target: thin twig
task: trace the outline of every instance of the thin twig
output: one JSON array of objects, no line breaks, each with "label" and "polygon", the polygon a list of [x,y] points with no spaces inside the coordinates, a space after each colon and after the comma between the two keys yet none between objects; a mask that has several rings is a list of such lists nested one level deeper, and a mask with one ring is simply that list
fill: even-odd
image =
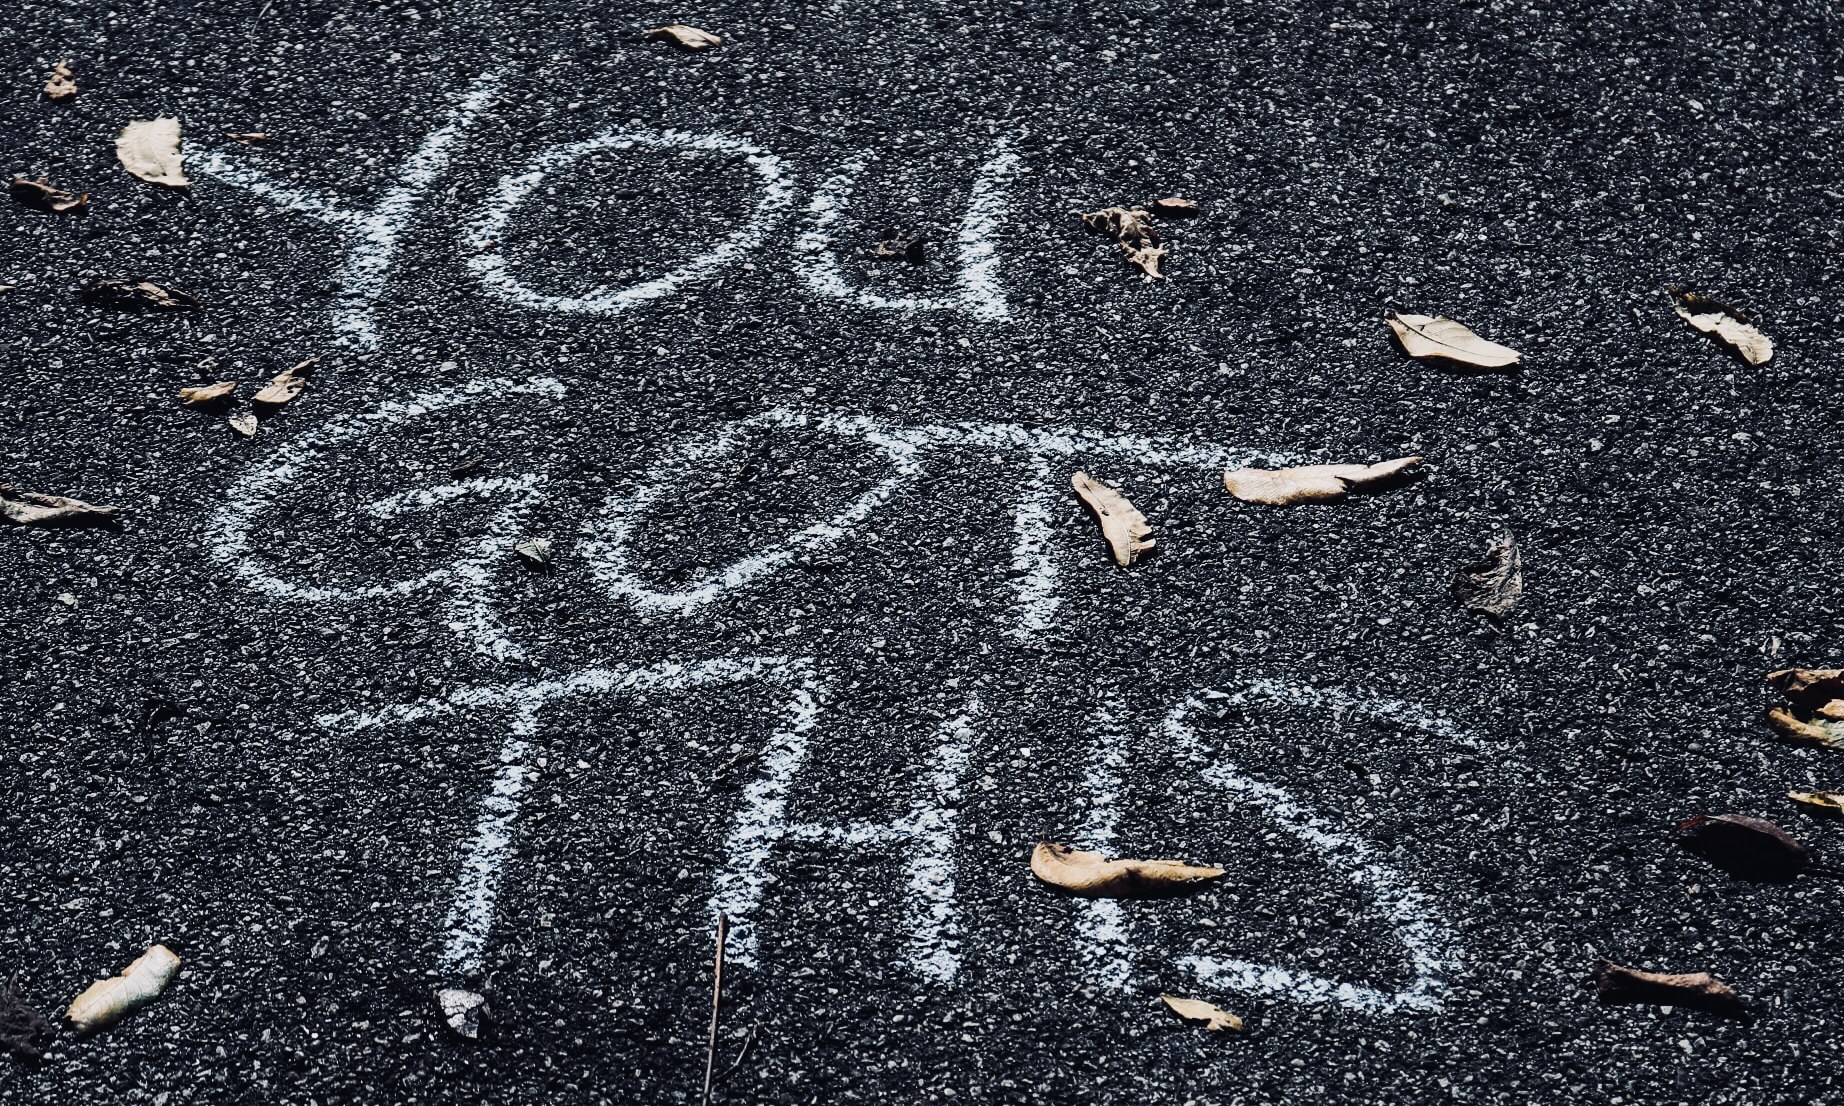
[{"label": "thin twig", "polygon": [[719,1077],[722,1080],[727,1080],[729,1076],[739,1069],[747,1057],[755,1039],[759,1028],[759,1023],[751,1025],[745,1040],[735,1060]]},{"label": "thin twig", "polygon": [[707,1063],[700,1106],[708,1106],[712,1090],[722,990],[722,980],[726,941],[729,924],[727,915],[719,912],[717,924],[715,961],[713,984],[712,1011],[707,1050]]}]

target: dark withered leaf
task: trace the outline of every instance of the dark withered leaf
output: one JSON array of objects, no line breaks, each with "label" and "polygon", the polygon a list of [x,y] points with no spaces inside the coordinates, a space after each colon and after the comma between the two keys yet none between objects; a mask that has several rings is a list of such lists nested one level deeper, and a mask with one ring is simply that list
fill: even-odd
[{"label": "dark withered leaf", "polygon": [[124,278],[97,278],[84,286],[80,292],[81,301],[90,305],[130,311],[163,310],[190,310],[202,307],[201,301],[185,292],[143,280],[137,281]]},{"label": "dark withered leaf", "polygon": [[1654,973],[1626,967],[1602,959],[1596,966],[1594,976],[1599,998],[1604,1003],[1644,1003],[1690,1007],[1731,1015],[1745,1015],[1745,1007],[1740,996],[1731,988],[1706,972],[1678,974]]},{"label": "dark withered leaf", "polygon": [[55,1034],[55,1028],[43,1014],[31,1006],[10,986],[0,987],[0,1047],[24,1059],[33,1060],[40,1058]]},{"label": "dark withered leaf", "polygon": [[1523,594],[1520,553],[1513,538],[1508,534],[1492,539],[1484,557],[1463,567],[1455,572],[1450,585],[1450,593],[1462,608],[1501,618],[1518,606]]},{"label": "dark withered leaf", "polygon": [[1765,820],[1741,815],[1698,815],[1678,826],[1678,838],[1683,847],[1738,878],[1761,882],[1788,882],[1808,866],[1811,856],[1806,848],[1777,826]]},{"label": "dark withered leaf", "polygon": [[20,176],[14,176],[8,193],[17,202],[24,206],[48,213],[58,214],[81,212],[87,207],[89,193],[74,193],[55,187],[46,179],[33,180]]}]

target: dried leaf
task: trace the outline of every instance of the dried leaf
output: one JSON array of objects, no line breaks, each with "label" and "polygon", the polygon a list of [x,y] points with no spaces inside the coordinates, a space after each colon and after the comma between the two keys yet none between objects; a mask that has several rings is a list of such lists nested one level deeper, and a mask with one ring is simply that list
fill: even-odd
[{"label": "dried leaf", "polygon": [[1199,204],[1186,198],[1173,196],[1152,201],[1149,207],[1153,214],[1163,218],[1187,218],[1197,216],[1200,212]]},{"label": "dried leaf", "polygon": [[61,101],[75,96],[78,91],[73,72],[70,68],[68,61],[64,60],[57,63],[49,75],[43,88],[44,95],[54,101]]},{"label": "dried leaf", "polygon": [[1767,674],[1767,682],[1794,702],[1797,707],[1823,718],[1844,719],[1844,669],[1817,670],[1807,669],[1786,669]]},{"label": "dried leaf", "polygon": [[1492,539],[1484,557],[1456,571],[1450,585],[1450,593],[1463,609],[1484,613],[1495,618],[1501,618],[1517,607],[1522,596],[1521,556],[1513,538],[1508,533]]},{"label": "dried leaf", "polygon": [[1050,842],[1039,842],[1032,855],[1031,870],[1038,879],[1082,897],[1101,898],[1132,898],[1169,896],[1194,890],[1226,874],[1221,868],[1196,866],[1173,860],[1109,860],[1099,853],[1074,850],[1067,846]]},{"label": "dried leaf", "polygon": [[179,391],[179,397],[183,405],[194,408],[206,408],[221,402],[233,392],[238,385],[236,381],[220,381],[213,384],[183,387]]},{"label": "dried leaf", "polygon": [[87,304],[132,311],[147,310],[191,310],[203,306],[198,299],[180,290],[164,287],[149,281],[134,281],[124,278],[99,278],[89,282],[80,290],[80,298]]},{"label": "dried leaf", "polygon": [[926,244],[929,240],[926,232],[910,233],[902,229],[891,227],[883,230],[873,256],[880,261],[904,261],[911,264],[923,264],[926,260]]},{"label": "dried leaf", "polygon": [[1123,567],[1131,565],[1139,555],[1156,547],[1149,522],[1137,508],[1116,490],[1095,480],[1082,472],[1076,472],[1071,479],[1076,492],[1097,516],[1116,562]]},{"label": "dried leaf", "polygon": [[1672,284],[1667,287],[1676,313],[1698,331],[1714,335],[1732,347],[1750,364],[1760,365],[1769,361],[1773,354],[1773,345],[1770,339],[1752,325],[1745,314],[1722,303]]},{"label": "dried leaf", "polygon": [[535,538],[522,541],[514,545],[514,552],[528,567],[538,570],[547,570],[554,561],[553,543],[546,538]]},{"label": "dried leaf", "polygon": [[265,411],[278,408],[299,397],[306,385],[309,371],[319,362],[318,356],[307,359],[275,377],[252,398],[252,405]]},{"label": "dried leaf", "polygon": [[70,527],[108,524],[121,510],[114,506],[95,506],[72,498],[21,491],[0,483],[0,519],[13,524],[58,527]]},{"label": "dried leaf", "polygon": [[1690,1007],[1728,1014],[1741,1014],[1746,1011],[1740,996],[1731,988],[1706,972],[1679,974],[1654,973],[1621,966],[1604,960],[1596,965],[1594,975],[1599,999],[1605,1003],[1647,1003]]},{"label": "dried leaf", "polygon": [[1126,255],[1128,262],[1136,266],[1150,279],[1162,279],[1160,264],[1167,253],[1157,229],[1150,224],[1151,215],[1144,209],[1111,207],[1092,212],[1077,214],[1086,227],[1115,239]]},{"label": "dried leaf", "polygon": [[1738,815],[1709,816],[1698,814],[1678,827],[1678,838],[1683,847],[1738,878],[1764,882],[1788,882],[1807,867],[1810,859],[1807,849],[1775,824],[1761,819]]},{"label": "dried leaf", "polygon": [[491,1009],[486,998],[478,993],[454,988],[438,990],[436,996],[445,1020],[450,1029],[458,1035],[468,1039],[477,1039],[485,1022],[491,1021]]},{"label": "dried leaf", "polygon": [[1771,728],[1790,741],[1813,744],[1832,749],[1844,748],[1844,721],[1818,719],[1814,720],[1801,719],[1788,709],[1777,707],[1768,711],[1767,720]]},{"label": "dried leaf", "polygon": [[1418,358],[1436,357],[1484,368],[1500,368],[1518,364],[1522,356],[1511,348],[1485,340],[1461,323],[1447,317],[1392,313],[1385,320],[1408,355]]},{"label": "dried leaf", "polygon": [[1210,1003],[1200,1000],[1184,998],[1162,993],[1161,998],[1168,1008],[1187,1021],[1204,1022],[1206,1030],[1215,1031],[1227,1030],[1240,1031],[1244,1028],[1243,1019]]},{"label": "dried leaf", "polygon": [[53,1025],[41,1012],[29,1005],[10,987],[0,987],[0,1048],[24,1059],[35,1060],[43,1056],[45,1047],[56,1033]]},{"label": "dried leaf", "polygon": [[265,143],[269,141],[270,137],[266,132],[226,132],[225,137],[247,145]]},{"label": "dried leaf", "polygon": [[1788,797],[1803,806],[1830,814],[1844,814],[1844,793],[1827,791],[1802,791],[1795,790],[1787,792]]},{"label": "dried leaf", "polygon": [[95,982],[72,1002],[65,1015],[80,1032],[91,1032],[114,1024],[127,1014],[157,997],[175,976],[180,966],[180,958],[164,945],[154,945],[135,961],[119,976]]},{"label": "dried leaf", "polygon": [[228,417],[228,423],[233,431],[244,438],[253,438],[259,431],[259,420],[255,414],[248,412],[241,412]]},{"label": "dried leaf", "polygon": [[49,213],[63,213],[78,212],[87,208],[89,193],[76,194],[57,188],[44,179],[32,180],[17,175],[13,178],[9,191],[13,199],[25,206]]},{"label": "dried leaf", "polygon": [[647,29],[644,34],[648,40],[668,40],[685,49],[693,51],[701,51],[720,45],[723,40],[700,29],[685,25],[672,24]]},{"label": "dried leaf", "polygon": [[1276,505],[1338,501],[1354,491],[1377,490],[1395,481],[1423,462],[1420,456],[1411,456],[1370,465],[1351,464],[1306,466],[1273,470],[1250,468],[1226,471],[1223,477],[1225,485],[1232,494],[1246,502]]},{"label": "dried leaf", "polygon": [[188,188],[190,183],[184,172],[179,119],[171,117],[160,117],[153,120],[134,120],[122,129],[116,141],[116,153],[121,164],[129,173],[142,180],[175,188]]}]

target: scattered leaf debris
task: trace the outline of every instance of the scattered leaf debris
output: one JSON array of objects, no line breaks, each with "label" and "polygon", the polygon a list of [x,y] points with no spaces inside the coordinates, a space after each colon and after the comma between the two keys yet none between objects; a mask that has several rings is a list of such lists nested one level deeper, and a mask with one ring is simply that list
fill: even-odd
[{"label": "scattered leaf debris", "polygon": [[1762,365],[1772,358],[1774,350],[1772,341],[1754,326],[1746,314],[1723,303],[1676,285],[1668,285],[1667,289],[1677,314],[1699,332],[1714,335],[1737,351],[1749,364]]},{"label": "scattered leaf debris", "polygon": [[237,381],[219,381],[213,384],[182,387],[179,391],[179,399],[187,407],[203,409],[219,404],[232,394],[238,385]]},{"label": "scattered leaf debris", "polygon": [[1678,838],[1683,847],[1738,878],[1761,882],[1788,882],[1806,868],[1810,860],[1808,850],[1778,826],[1762,819],[1741,815],[1710,815],[1697,814],[1678,827]]},{"label": "scattered leaf debris", "polygon": [[1594,976],[1599,1000],[1611,1004],[1640,1003],[1691,1007],[1724,1014],[1745,1014],[1745,1008],[1741,998],[1732,988],[1705,972],[1678,974],[1655,973],[1626,967],[1603,960],[1596,965]]},{"label": "scattered leaf debris", "polygon": [[189,310],[201,308],[202,304],[197,298],[180,290],[166,287],[145,280],[137,281],[124,278],[97,278],[84,285],[80,292],[80,298],[86,304],[132,311],[149,310]]},{"label": "scattered leaf debris", "polygon": [[1206,1001],[1163,994],[1159,996],[1166,1006],[1180,1017],[1188,1021],[1202,1022],[1207,1030],[1215,1032],[1225,1030],[1242,1031],[1244,1027],[1243,1019]]},{"label": "scattered leaf debris", "polygon": [[671,24],[647,29],[643,35],[649,40],[670,41],[684,49],[692,51],[700,51],[721,45],[722,40],[718,37],[695,27],[679,24]]},{"label": "scattered leaf debris", "polygon": [[1484,557],[1457,569],[1450,584],[1450,594],[1463,609],[1485,614],[1494,618],[1502,618],[1518,606],[1523,594],[1520,551],[1510,534],[1501,534],[1490,541]]},{"label": "scattered leaf debris", "polygon": [[1770,727],[1787,740],[1830,748],[1844,748],[1844,669],[1784,669],[1767,674],[1767,682],[1788,697],[1793,707],[1772,707],[1767,716]]},{"label": "scattered leaf debris", "polygon": [[1410,456],[1370,465],[1352,464],[1304,466],[1272,470],[1249,468],[1226,471],[1222,478],[1231,494],[1246,502],[1274,505],[1289,505],[1343,500],[1354,491],[1379,490],[1398,480],[1423,462],[1421,456]]},{"label": "scattered leaf debris", "polygon": [[1484,339],[1456,320],[1445,317],[1390,312],[1384,319],[1408,355],[1417,358],[1440,358],[1482,368],[1501,368],[1517,365],[1522,357],[1516,350]]},{"label": "scattered leaf debris", "polygon": [[248,145],[267,143],[270,139],[270,135],[265,132],[227,132],[224,137]]},{"label": "scattered leaf debris", "polygon": [[1150,212],[1140,208],[1111,207],[1078,214],[1084,225],[1115,240],[1124,252],[1129,263],[1137,267],[1149,279],[1164,279],[1159,266],[1168,252],[1157,229],[1152,225]]},{"label": "scattered leaf debris", "polygon": [[1152,201],[1148,206],[1153,214],[1159,217],[1171,219],[1195,217],[1201,213],[1198,203],[1183,197],[1171,196]]},{"label": "scattered leaf debris", "polygon": [[118,160],[131,175],[148,182],[175,188],[188,188],[191,184],[184,172],[179,119],[163,116],[152,120],[135,120],[126,125],[117,137],[116,148]]},{"label": "scattered leaf debris", "polygon": [[244,438],[253,438],[258,432],[260,423],[256,415],[250,412],[239,412],[228,417],[227,423],[233,431]]},{"label": "scattered leaf debris", "polygon": [[545,538],[533,538],[518,542],[514,547],[514,553],[530,568],[541,571],[548,570],[554,560],[553,542]]},{"label": "scattered leaf debris", "polygon": [[45,1049],[55,1034],[55,1027],[41,1012],[28,1004],[12,985],[0,987],[0,1048],[24,1059],[35,1060],[43,1056]]},{"label": "scattered leaf debris", "polygon": [[83,211],[88,205],[89,193],[74,193],[55,187],[46,179],[33,180],[17,174],[12,180],[9,191],[12,198],[24,206],[44,212],[58,214]]},{"label": "scattered leaf debris", "polygon": [[58,62],[48,76],[43,88],[44,95],[50,100],[61,101],[74,97],[78,91],[73,72],[67,59]]},{"label": "scattered leaf debris", "polygon": [[1807,808],[1830,814],[1844,814],[1844,793],[1829,791],[1808,791],[1793,790],[1786,792],[1789,798]]},{"label": "scattered leaf debris", "polygon": [[1032,873],[1042,881],[1082,897],[1099,898],[1135,898],[1168,896],[1195,890],[1224,875],[1225,869],[1191,865],[1177,860],[1111,860],[1096,852],[1079,851],[1061,844],[1045,841],[1035,847],[1031,860]]},{"label": "scattered leaf debris", "polygon": [[59,527],[72,527],[107,524],[120,512],[118,507],[93,505],[68,497],[20,491],[0,483],[0,519],[17,525]]},{"label": "scattered leaf debris", "polygon": [[86,1033],[109,1027],[134,1010],[146,1004],[159,995],[175,976],[180,966],[180,958],[164,945],[155,944],[119,975],[95,982],[72,1002],[65,1016],[79,1032]]},{"label": "scattered leaf debris", "polygon": [[1098,518],[1116,563],[1123,567],[1130,566],[1140,555],[1153,549],[1156,545],[1148,519],[1129,501],[1115,489],[1099,482],[1083,472],[1078,471],[1072,477],[1072,487]]},{"label": "scattered leaf debris", "polygon": [[253,396],[251,402],[260,411],[271,411],[289,403],[300,396],[305,387],[309,374],[320,358],[316,356],[304,360],[278,375]]},{"label": "scattered leaf debris", "polygon": [[880,261],[901,261],[918,265],[926,262],[926,245],[931,240],[927,231],[910,231],[903,228],[887,227],[882,230],[879,243],[874,252],[874,257]]},{"label": "scattered leaf debris", "polygon": [[491,1008],[486,997],[478,993],[456,988],[446,988],[437,991],[436,998],[447,1025],[458,1036],[468,1039],[477,1039],[484,1025],[491,1020]]}]

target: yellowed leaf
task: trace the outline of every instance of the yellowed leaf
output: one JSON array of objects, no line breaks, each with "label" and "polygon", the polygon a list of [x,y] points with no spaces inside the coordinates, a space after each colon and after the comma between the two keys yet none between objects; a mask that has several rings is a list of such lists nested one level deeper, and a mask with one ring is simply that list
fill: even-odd
[{"label": "yellowed leaf", "polygon": [[1698,331],[1714,335],[1732,347],[1750,364],[1764,364],[1772,358],[1774,350],[1772,341],[1749,322],[1746,315],[1720,302],[1676,286],[1668,286],[1676,313]]},{"label": "yellowed leaf", "polygon": [[1391,482],[1422,463],[1422,457],[1412,456],[1369,465],[1350,464],[1305,466],[1273,470],[1250,468],[1226,471],[1223,477],[1225,485],[1232,494],[1246,502],[1275,505],[1285,505],[1342,500],[1353,491],[1374,489]]},{"label": "yellowed leaf", "polygon": [[1167,1007],[1185,1020],[1205,1023],[1206,1030],[1215,1031],[1229,1030],[1240,1031],[1244,1028],[1244,1019],[1205,1001],[1162,994],[1161,999]]},{"label": "yellowed leaf", "polygon": [[65,1015],[79,1032],[87,1033],[113,1025],[128,1013],[149,1002],[163,991],[177,973],[180,966],[180,958],[164,945],[154,945],[138,958],[121,975],[95,982],[72,1001]]},{"label": "yellowed leaf", "polygon": [[1777,707],[1770,710],[1767,717],[1769,725],[1782,736],[1791,741],[1812,744],[1827,748],[1844,748],[1844,721],[1824,719],[1802,719],[1785,708]]},{"label": "yellowed leaf", "polygon": [[1116,562],[1123,567],[1131,565],[1139,555],[1156,547],[1150,524],[1143,514],[1119,492],[1082,472],[1076,472],[1071,479],[1076,492],[1097,516]]},{"label": "yellowed leaf", "polygon": [[213,384],[182,387],[179,391],[179,398],[185,406],[197,408],[208,407],[228,397],[238,386],[236,381],[219,381]]},{"label": "yellowed leaf", "polygon": [[1829,813],[1837,814],[1844,813],[1844,793],[1825,791],[1806,791],[1792,790],[1787,792],[1789,798],[1802,805]]},{"label": "yellowed leaf", "polygon": [[49,75],[43,88],[44,95],[51,100],[59,101],[74,97],[78,91],[73,72],[70,68],[68,61],[64,60],[57,63]]},{"label": "yellowed leaf", "polygon": [[644,34],[647,39],[670,41],[687,50],[700,51],[721,45],[722,40],[718,37],[695,27],[678,24],[671,24],[647,29]]},{"label": "yellowed leaf", "polygon": [[1100,853],[1075,850],[1066,845],[1041,841],[1034,850],[1030,869],[1038,879],[1079,896],[1095,898],[1132,898],[1168,896],[1196,889],[1224,875],[1224,869],[1191,865],[1177,860],[1109,860]]},{"label": "yellowed leaf", "polygon": [[276,376],[252,398],[252,405],[265,409],[273,409],[289,403],[301,394],[307,382],[307,373],[319,361],[319,357],[312,357],[301,362],[285,372]]},{"label": "yellowed leaf", "polygon": [[1500,368],[1519,364],[1521,356],[1516,350],[1484,339],[1459,322],[1448,317],[1392,313],[1384,319],[1409,355],[1418,358],[1441,358],[1479,367]]},{"label": "yellowed leaf", "polygon": [[134,120],[120,132],[116,142],[117,159],[129,173],[145,181],[175,188],[187,188],[191,184],[184,172],[179,119],[171,117],[160,117],[153,120]]}]

